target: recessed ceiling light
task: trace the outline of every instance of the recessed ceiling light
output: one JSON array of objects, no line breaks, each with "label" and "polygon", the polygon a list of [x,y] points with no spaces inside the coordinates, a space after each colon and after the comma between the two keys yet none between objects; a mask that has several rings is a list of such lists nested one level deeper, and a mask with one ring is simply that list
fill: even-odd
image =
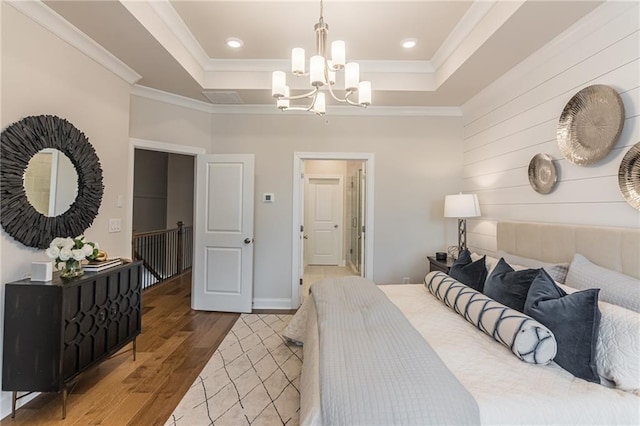
[{"label": "recessed ceiling light", "polygon": [[401,43],[402,47],[406,49],[410,49],[416,46],[417,42],[418,41],[414,38],[408,38],[410,39],[405,39],[401,41]]},{"label": "recessed ceiling light", "polygon": [[241,39],[233,37],[225,39],[225,43],[228,47],[236,49],[241,47],[243,46],[243,42]]}]

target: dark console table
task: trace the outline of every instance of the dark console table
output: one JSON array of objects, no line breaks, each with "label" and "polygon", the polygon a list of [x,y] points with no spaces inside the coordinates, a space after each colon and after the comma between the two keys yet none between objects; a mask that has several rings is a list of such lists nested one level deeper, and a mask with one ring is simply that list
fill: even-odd
[{"label": "dark console table", "polygon": [[141,261],[118,266],[99,272],[87,272],[81,277],[63,280],[56,274],[51,282],[34,282],[27,279],[6,284],[5,289],[2,390],[12,392],[12,417],[14,417],[18,392],[63,392],[62,417],[66,418],[66,405],[69,385],[74,382],[79,374],[104,360],[130,342],[133,342],[133,357],[135,361],[135,341],[141,330]]}]

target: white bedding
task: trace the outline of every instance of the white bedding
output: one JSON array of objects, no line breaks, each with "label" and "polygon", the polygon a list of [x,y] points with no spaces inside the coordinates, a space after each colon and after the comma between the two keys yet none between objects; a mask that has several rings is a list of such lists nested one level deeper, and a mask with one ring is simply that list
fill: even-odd
[{"label": "white bedding", "polygon": [[[479,405],[482,425],[546,424],[551,425],[567,424],[578,425],[640,425],[640,397],[627,392],[608,388],[576,378],[555,364],[543,365],[528,364],[515,357],[508,348],[497,343],[431,295],[424,285],[411,284],[407,285],[382,285],[378,287],[399,307],[413,325],[425,338],[447,366],[474,397]],[[313,302],[303,304],[302,309],[309,310],[306,323],[307,328],[304,340],[304,358],[301,380],[301,402],[300,425],[322,425],[318,371],[318,335]]]},{"label": "white bedding", "polygon": [[474,327],[431,295],[423,285],[388,285],[379,287],[403,312],[414,326],[425,338],[447,366],[478,402],[482,424],[597,424],[608,425],[619,424],[640,425],[640,397],[575,378],[554,363],[545,366],[524,363],[517,358],[505,347],[497,343],[489,336]]}]

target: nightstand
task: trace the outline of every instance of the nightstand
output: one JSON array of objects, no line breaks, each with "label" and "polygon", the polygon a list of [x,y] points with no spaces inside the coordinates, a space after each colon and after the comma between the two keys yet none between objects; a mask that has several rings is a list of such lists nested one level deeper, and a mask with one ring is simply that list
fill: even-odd
[{"label": "nightstand", "polygon": [[450,269],[454,262],[454,261],[451,257],[447,257],[447,261],[442,261],[438,260],[433,256],[428,256],[430,273],[432,271],[440,271],[448,274]]}]

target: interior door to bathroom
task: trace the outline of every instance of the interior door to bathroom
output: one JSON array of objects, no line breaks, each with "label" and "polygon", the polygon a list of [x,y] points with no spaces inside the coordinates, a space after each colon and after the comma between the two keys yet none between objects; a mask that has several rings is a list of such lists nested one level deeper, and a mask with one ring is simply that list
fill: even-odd
[{"label": "interior door to bathroom", "polygon": [[308,243],[307,247],[308,263],[312,265],[339,265],[342,254],[342,238],[343,192],[342,177],[310,177],[308,179],[305,213],[307,217]]}]

